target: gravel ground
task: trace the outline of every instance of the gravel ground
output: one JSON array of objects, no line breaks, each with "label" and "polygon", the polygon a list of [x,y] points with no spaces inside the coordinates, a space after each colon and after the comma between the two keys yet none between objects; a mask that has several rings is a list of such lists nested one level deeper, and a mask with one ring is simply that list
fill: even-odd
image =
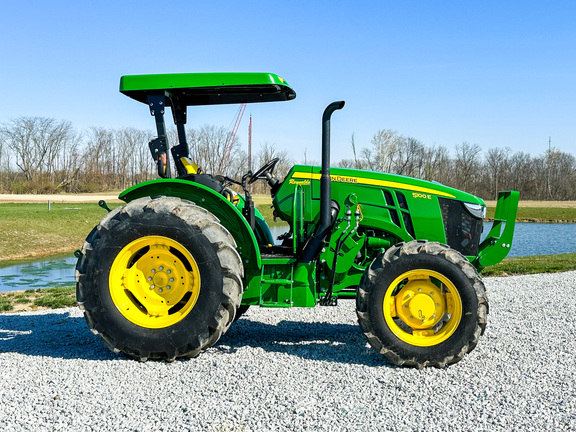
[{"label": "gravel ground", "polygon": [[336,308],[277,310],[251,308],[243,319],[234,324],[219,343],[196,359],[169,363],[156,362],[140,363],[109,352],[100,340],[89,332],[78,309],[0,315],[0,428],[4,431],[273,431],[296,430],[359,431],[512,430],[576,430],[576,360],[576,271],[557,274],[485,279],[490,302],[489,326],[477,349],[459,363],[448,368],[417,370],[392,367],[367,346],[356,322],[353,301],[344,301]]}]

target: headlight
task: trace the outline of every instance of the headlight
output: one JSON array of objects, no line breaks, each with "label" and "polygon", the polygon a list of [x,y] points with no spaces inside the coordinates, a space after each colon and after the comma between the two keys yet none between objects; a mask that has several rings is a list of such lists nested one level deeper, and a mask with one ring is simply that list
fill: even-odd
[{"label": "headlight", "polygon": [[477,204],[468,203],[462,202],[463,205],[470,215],[477,219],[484,219],[486,216],[486,206]]}]

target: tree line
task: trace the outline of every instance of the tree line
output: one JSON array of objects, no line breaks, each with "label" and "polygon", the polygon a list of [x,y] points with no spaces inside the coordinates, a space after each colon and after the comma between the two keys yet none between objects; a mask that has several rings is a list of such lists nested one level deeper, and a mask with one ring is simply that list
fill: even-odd
[{"label": "tree line", "polygon": [[[154,136],[153,132],[131,128],[113,129],[95,127],[79,132],[74,129],[70,122],[41,117],[20,117],[0,126],[0,191],[6,193],[93,192],[124,189],[140,182],[157,178],[156,169],[147,145]],[[383,129],[376,132],[367,146],[358,147],[353,134],[350,140],[350,157],[336,162],[334,166],[387,172],[439,182],[474,194],[486,199],[495,199],[499,190],[519,190],[523,199],[546,200],[576,200],[576,159],[573,155],[551,148],[536,156],[523,152],[512,152],[510,148],[491,148],[484,152],[479,145],[463,142],[451,150],[443,146],[429,146],[412,137],[404,136],[393,130]],[[229,158],[222,172],[218,172],[231,133],[222,126],[205,125],[198,128],[189,128],[187,134],[190,156],[205,172],[225,175],[238,179],[250,169],[256,169],[272,158],[280,157],[276,172],[281,179],[297,161],[286,151],[279,150],[274,144],[263,143],[253,157],[253,167],[248,167],[248,156],[237,138],[233,142]],[[266,192],[266,184],[254,184],[255,192]],[[168,137],[170,143],[175,144],[177,140],[176,132],[171,130]]]},{"label": "tree line", "polygon": [[353,134],[350,140],[353,157],[339,162],[339,166],[387,172],[434,181],[466,191],[486,199],[496,199],[500,190],[518,190],[523,200],[576,200],[576,158],[572,155],[551,147],[540,155],[534,156],[522,151],[514,152],[509,148],[491,148],[484,152],[479,145],[466,142],[456,145],[452,152],[446,146],[427,146],[415,138],[404,136],[390,129],[384,129],[378,131],[373,137],[369,146],[357,150]]}]

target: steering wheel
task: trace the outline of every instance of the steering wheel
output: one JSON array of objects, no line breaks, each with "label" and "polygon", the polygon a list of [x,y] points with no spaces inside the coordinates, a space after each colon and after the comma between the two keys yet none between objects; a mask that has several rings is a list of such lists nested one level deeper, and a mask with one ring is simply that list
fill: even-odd
[{"label": "steering wheel", "polygon": [[248,184],[252,184],[253,183],[259,179],[265,179],[267,178],[265,174],[269,173],[271,175],[273,172],[275,167],[279,160],[278,156],[269,161],[263,166],[254,174],[252,176],[248,182]]}]

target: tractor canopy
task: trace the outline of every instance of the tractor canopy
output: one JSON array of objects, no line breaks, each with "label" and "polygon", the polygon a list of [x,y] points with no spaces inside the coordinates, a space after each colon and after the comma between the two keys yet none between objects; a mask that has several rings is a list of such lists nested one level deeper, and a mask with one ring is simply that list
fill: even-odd
[{"label": "tractor canopy", "polygon": [[155,94],[170,94],[166,101],[169,107],[175,98],[182,106],[268,102],[292,100],[296,97],[296,93],[283,78],[271,73],[182,73],[180,74],[164,74],[130,75],[122,76],[120,82],[120,92],[138,101],[148,104],[148,95]]}]

